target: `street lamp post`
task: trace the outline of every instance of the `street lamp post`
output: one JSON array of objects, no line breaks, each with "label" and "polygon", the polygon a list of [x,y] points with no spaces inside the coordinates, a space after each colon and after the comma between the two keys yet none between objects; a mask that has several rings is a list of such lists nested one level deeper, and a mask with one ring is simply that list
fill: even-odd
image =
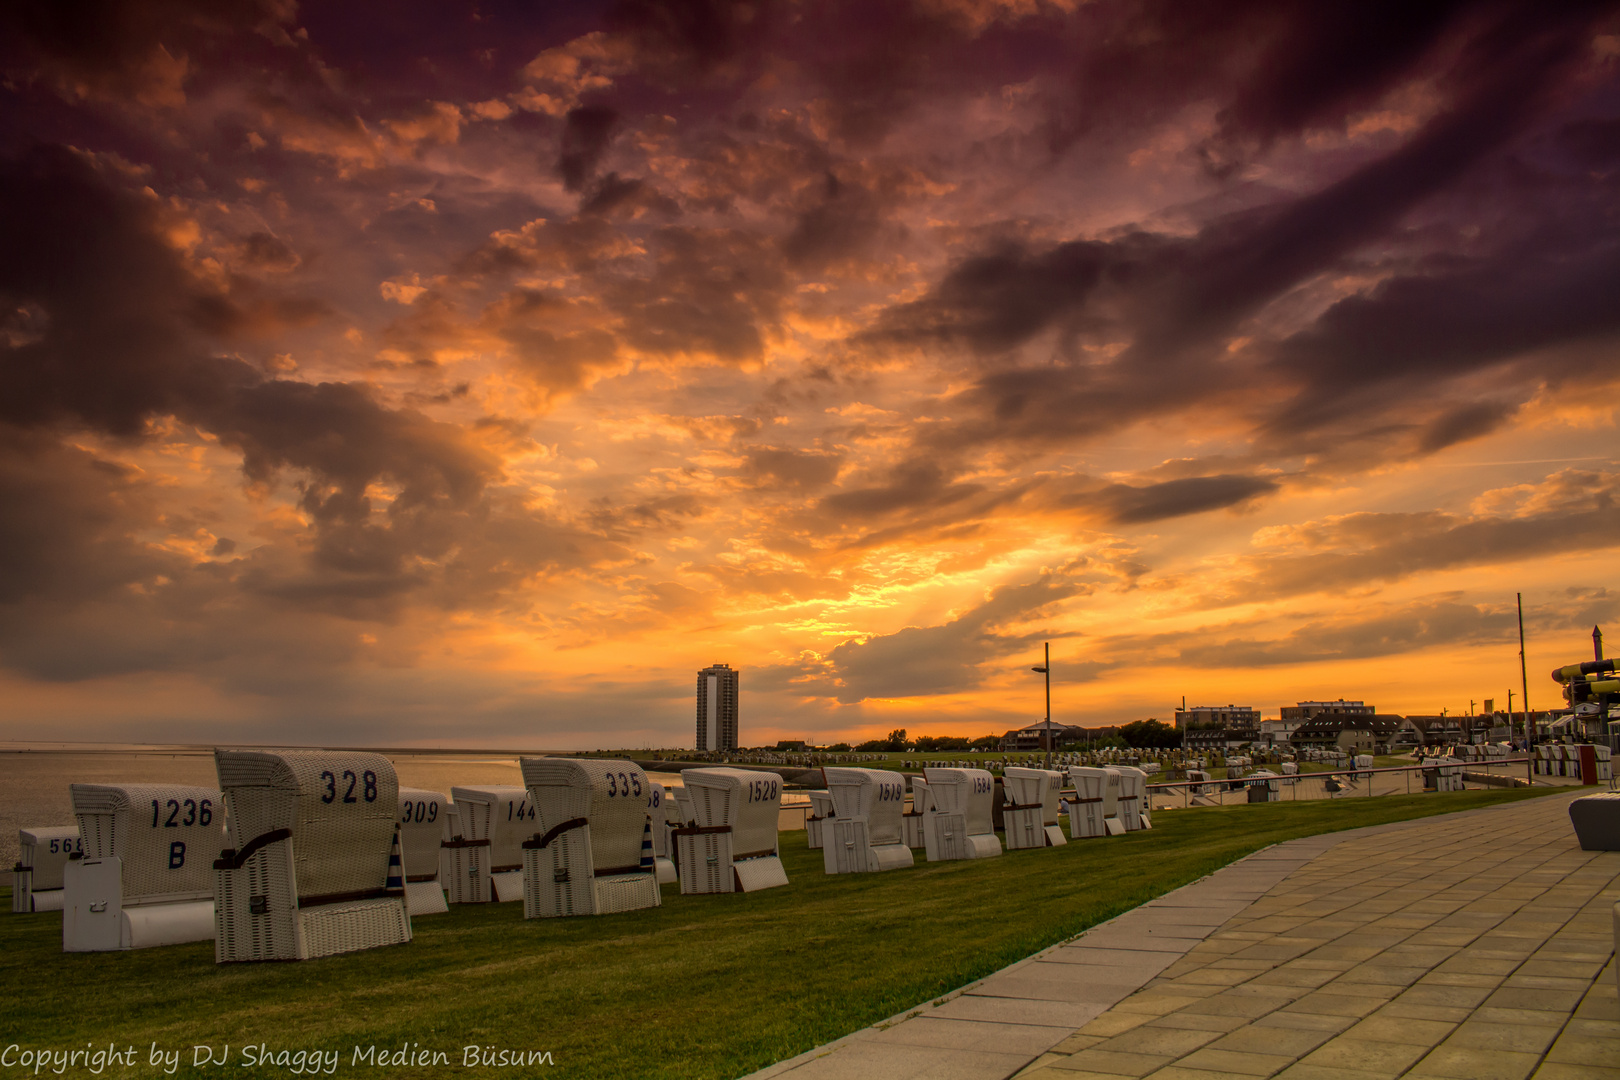
[{"label": "street lamp post", "polygon": [[1044,722],[1046,750],[1045,767],[1050,770],[1052,762],[1052,738],[1050,700],[1050,648],[1048,643],[1043,643],[1045,661],[1042,666],[1032,667],[1032,671],[1043,674],[1045,681],[1045,691],[1046,709]]}]

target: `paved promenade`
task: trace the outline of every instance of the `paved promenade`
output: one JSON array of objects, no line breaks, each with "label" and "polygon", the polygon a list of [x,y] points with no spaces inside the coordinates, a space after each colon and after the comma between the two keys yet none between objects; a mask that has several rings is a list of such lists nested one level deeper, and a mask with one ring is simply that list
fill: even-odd
[{"label": "paved promenade", "polygon": [[1218,1080],[1278,1076],[1296,1080],[1387,1080],[1400,1076],[1495,1080],[1620,1077],[1620,1005],[1616,993],[1611,912],[1620,895],[1620,853],[1580,852],[1566,817],[1571,795],[1300,840],[1277,845],[999,973],[950,998],[754,1074],[791,1080],[836,1080],[847,1077],[1067,1080]]}]

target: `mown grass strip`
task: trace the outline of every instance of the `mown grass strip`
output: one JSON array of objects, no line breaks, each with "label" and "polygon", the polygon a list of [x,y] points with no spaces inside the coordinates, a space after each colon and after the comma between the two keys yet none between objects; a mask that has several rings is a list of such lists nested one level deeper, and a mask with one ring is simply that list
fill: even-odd
[{"label": "mown grass strip", "polygon": [[951,991],[1269,844],[1308,835],[1514,801],[1544,791],[1496,790],[1160,812],[1153,831],[971,862],[927,864],[877,875],[827,877],[801,831],[783,834],[783,857],[792,885],[753,895],[685,897],[666,885],[662,908],[599,918],[524,921],[519,903],[460,909],[416,921],[413,944],[313,962],[216,967],[210,943],[113,954],[61,954],[59,915],[0,916],[0,981],[9,989],[0,1008],[2,1042],[61,1048],[108,1043],[181,1050],[182,1072],[190,1073],[191,1046],[231,1047],[231,1077],[287,1076],[282,1068],[238,1066],[243,1045],[339,1051],[341,1073],[350,1073],[353,1047],[411,1045],[444,1051],[458,1067],[468,1045],[551,1051],[553,1070],[389,1069],[385,1075],[735,1076],[788,1057]]}]

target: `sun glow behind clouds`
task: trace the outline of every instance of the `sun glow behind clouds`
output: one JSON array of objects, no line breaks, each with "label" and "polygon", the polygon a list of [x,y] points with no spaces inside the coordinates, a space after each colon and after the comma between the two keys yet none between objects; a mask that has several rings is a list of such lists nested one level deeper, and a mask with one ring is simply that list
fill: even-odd
[{"label": "sun glow behind clouds", "polygon": [[1032,721],[1043,708],[1029,660],[1053,642],[1054,714],[1084,724],[1166,716],[1182,696],[1261,706],[1341,694],[1416,713],[1504,695],[1517,670],[1513,593],[1525,592],[1532,672],[1583,654],[1589,628],[1616,612],[1603,583],[1620,534],[1617,384],[1615,10],[1467,3],[1440,21],[1334,3],[1211,9],[1191,3],[889,3],[669,18],[658,0],[591,17],[430,11],[385,41],[350,4],[306,10],[251,1],[230,8],[113,4],[118,41],[95,47],[19,10],[2,17],[7,127],[0,168],[0,667],[6,738],[73,726],[87,737],[231,741],[271,727],[285,741],[572,746],[689,741],[692,672],[717,660],[743,669],[745,740],[921,731],[977,735]]}]

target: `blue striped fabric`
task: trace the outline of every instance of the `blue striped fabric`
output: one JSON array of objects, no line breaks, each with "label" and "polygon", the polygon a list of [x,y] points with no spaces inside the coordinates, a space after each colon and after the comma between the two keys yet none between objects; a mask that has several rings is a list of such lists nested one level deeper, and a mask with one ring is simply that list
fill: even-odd
[{"label": "blue striped fabric", "polygon": [[645,871],[653,871],[655,867],[654,852],[649,818],[644,823],[644,830],[641,847],[640,868]]},{"label": "blue striped fabric", "polygon": [[396,821],[389,861],[385,891],[404,895],[404,879],[400,827]]}]

